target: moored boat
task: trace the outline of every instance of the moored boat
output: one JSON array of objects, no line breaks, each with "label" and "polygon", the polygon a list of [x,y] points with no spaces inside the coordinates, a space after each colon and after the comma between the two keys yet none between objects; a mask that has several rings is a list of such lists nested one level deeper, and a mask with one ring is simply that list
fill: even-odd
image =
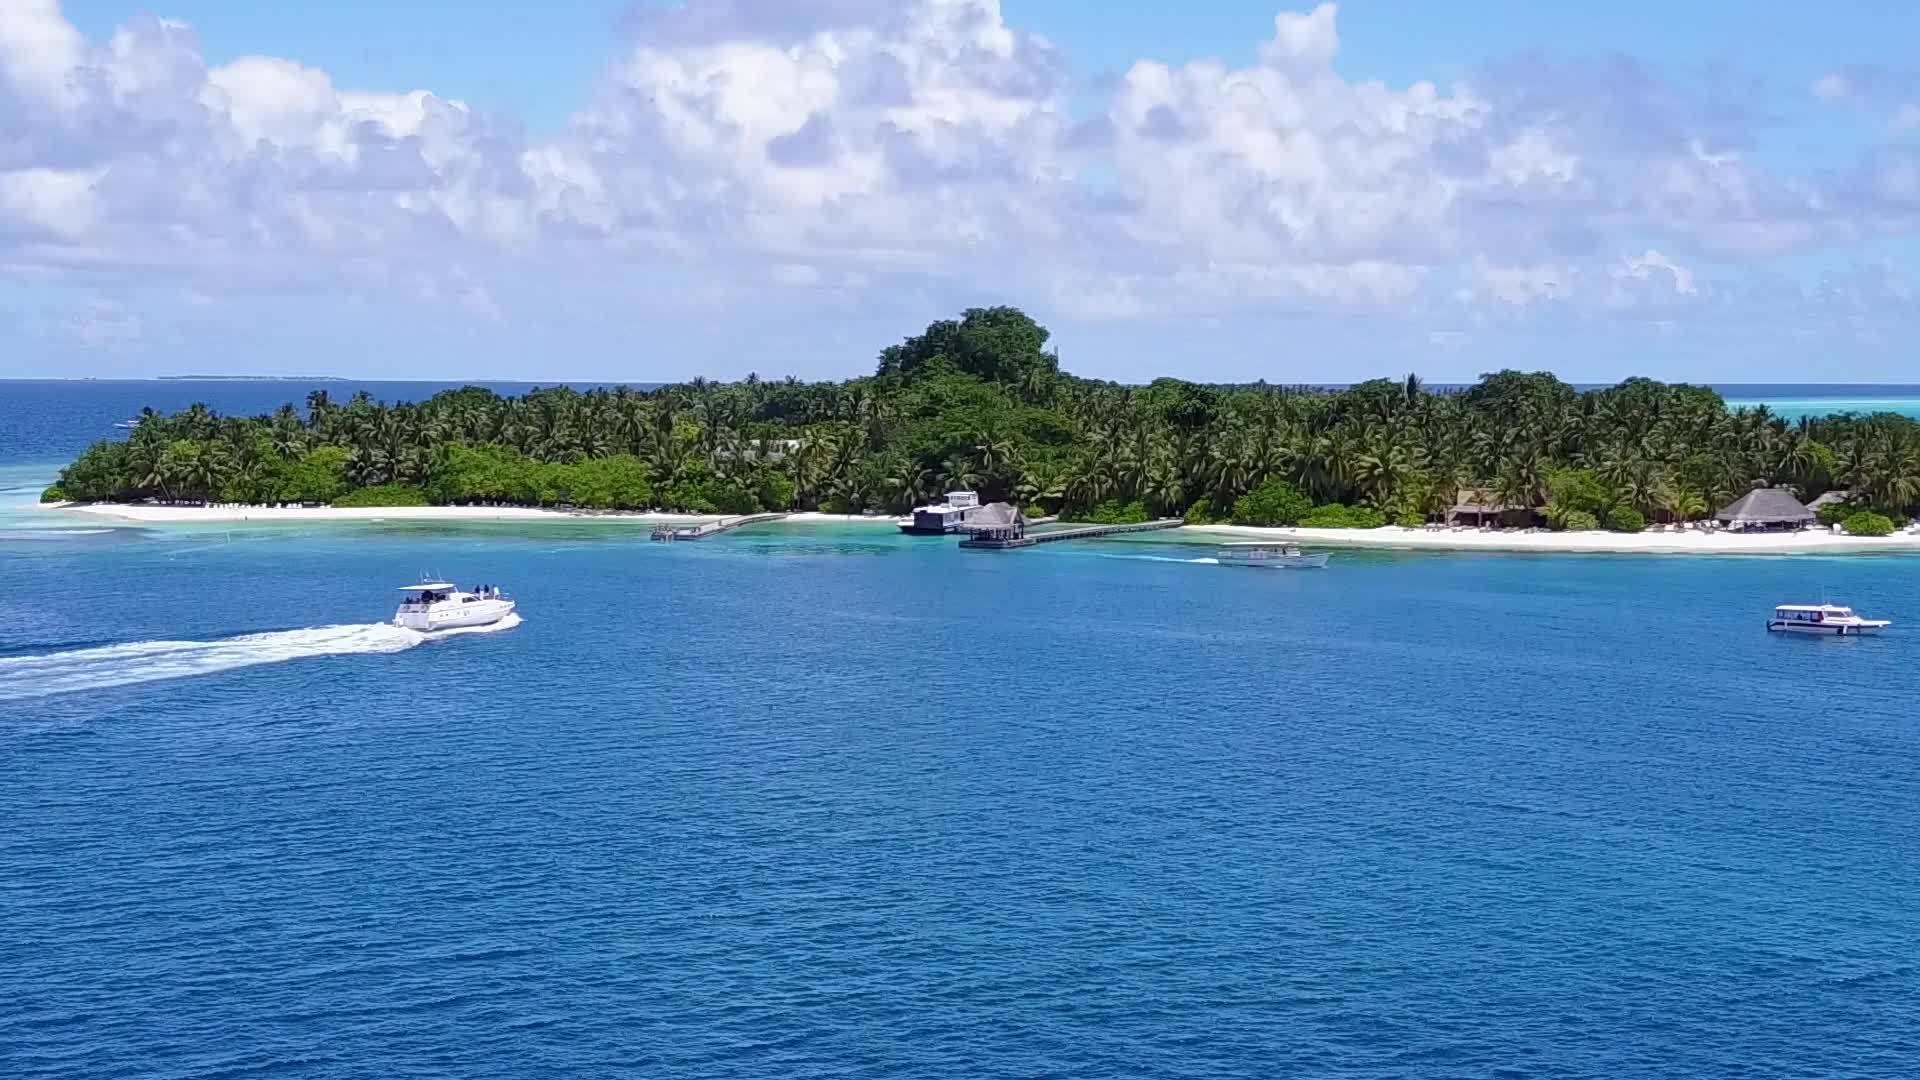
[{"label": "moored boat", "polygon": [[909,516],[899,521],[898,526],[904,533],[920,535],[943,535],[959,531],[971,515],[981,509],[977,493],[967,490],[958,490],[947,493],[942,503],[914,507]]},{"label": "moored boat", "polygon": [[1868,619],[1859,616],[1849,607],[1826,604],[1814,605],[1779,605],[1767,622],[1767,630],[1788,633],[1819,634],[1839,636],[1854,636],[1877,633],[1891,625],[1889,620]]},{"label": "moored boat", "polygon": [[516,604],[495,585],[480,585],[469,591],[464,591],[451,584],[442,582],[425,582],[405,587],[400,590],[405,594],[393,620],[395,626],[427,632],[463,627],[485,626],[501,621],[514,612]]},{"label": "moored boat", "polygon": [[1227,565],[1287,569],[1321,568],[1326,566],[1330,556],[1324,553],[1314,554],[1303,553],[1297,545],[1253,542],[1227,544],[1220,547],[1216,555],[1219,565]]}]

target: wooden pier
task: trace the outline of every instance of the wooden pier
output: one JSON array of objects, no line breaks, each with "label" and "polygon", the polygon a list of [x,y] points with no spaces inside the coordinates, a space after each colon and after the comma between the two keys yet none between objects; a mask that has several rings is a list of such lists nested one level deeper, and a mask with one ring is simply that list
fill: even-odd
[{"label": "wooden pier", "polygon": [[780,520],[786,517],[787,513],[763,513],[689,524],[662,523],[653,529],[650,539],[660,542],[669,542],[704,539],[747,525]]},{"label": "wooden pier", "polygon": [[1013,550],[1051,542],[1107,536],[1128,533],[1164,530],[1180,527],[1185,523],[1183,519],[1171,518],[1139,523],[1079,526],[1042,532],[1029,533],[1019,524],[1001,528],[977,529],[959,544],[960,548],[972,550]]}]

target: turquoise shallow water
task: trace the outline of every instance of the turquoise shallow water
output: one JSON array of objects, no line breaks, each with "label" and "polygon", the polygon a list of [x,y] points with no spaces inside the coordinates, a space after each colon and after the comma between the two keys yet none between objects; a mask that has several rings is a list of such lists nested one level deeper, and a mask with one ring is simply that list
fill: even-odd
[{"label": "turquoise shallow water", "polygon": [[1749,408],[1764,405],[1773,413],[1791,421],[1807,416],[1815,417],[1844,412],[1869,413],[1889,412],[1912,417],[1920,417],[1920,396],[1909,395],[1889,396],[1867,396],[1850,395],[1830,397],[1785,396],[1749,399],[1732,397],[1726,399],[1728,406],[1736,408]]},{"label": "turquoise shallow water", "polygon": [[[1209,548],[1138,540],[978,555],[864,526],[780,527],[676,546],[586,525],[48,530],[42,514],[0,538],[0,1077],[1890,1077],[1920,1061],[1919,831],[1915,830],[1920,563],[1908,557],[1762,558],[1339,554],[1325,573],[1261,573],[1195,563]],[[381,628],[397,586],[421,570],[507,583],[527,613],[517,629],[425,643]],[[1783,640],[1760,629],[1769,605],[1825,593],[1898,622],[1882,640]]]}]

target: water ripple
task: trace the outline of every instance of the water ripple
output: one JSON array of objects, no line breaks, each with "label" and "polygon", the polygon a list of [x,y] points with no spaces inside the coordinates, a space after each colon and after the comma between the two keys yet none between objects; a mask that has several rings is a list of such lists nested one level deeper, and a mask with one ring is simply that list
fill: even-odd
[{"label": "water ripple", "polygon": [[[1920,1060],[1919,839],[1920,729],[1897,707],[1920,687],[1900,636],[1867,648],[1794,648],[1755,632],[1751,611],[1800,592],[1792,562],[1358,558],[1320,575],[1246,575],[1152,559],[976,557],[890,538],[849,559],[831,541],[766,539],[677,549],[359,532],[210,550],[173,563],[145,548],[1,560],[1,683],[34,668],[92,686],[0,703],[0,1076],[9,1077],[1083,1077],[1895,1077]],[[238,650],[231,627],[322,622],[351,630],[426,545],[448,572],[510,583],[533,618],[513,633],[387,652],[307,650],[298,663],[206,664],[168,679],[126,679],[187,656]],[[1821,570],[1902,623],[1920,625],[1920,589],[1895,561]],[[137,580],[147,592],[114,646],[91,617]],[[288,597],[234,597],[222,583],[273,575],[307,584]]]}]

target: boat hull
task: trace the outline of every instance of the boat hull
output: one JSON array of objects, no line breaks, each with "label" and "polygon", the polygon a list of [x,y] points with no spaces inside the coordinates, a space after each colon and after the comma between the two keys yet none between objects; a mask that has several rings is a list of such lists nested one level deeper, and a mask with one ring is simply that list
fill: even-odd
[{"label": "boat hull", "polygon": [[515,611],[515,601],[503,599],[487,599],[468,604],[445,604],[423,611],[403,611],[395,615],[392,625],[428,633],[450,629],[490,625],[504,619]]},{"label": "boat hull", "polygon": [[1891,622],[1874,621],[1853,625],[1794,624],[1779,620],[1769,620],[1767,629],[1772,632],[1821,636],[1860,636],[1877,634],[1889,627]]},{"label": "boat hull", "polygon": [[902,533],[910,535],[948,535],[958,531],[958,526],[928,526],[903,523],[898,526]]}]

